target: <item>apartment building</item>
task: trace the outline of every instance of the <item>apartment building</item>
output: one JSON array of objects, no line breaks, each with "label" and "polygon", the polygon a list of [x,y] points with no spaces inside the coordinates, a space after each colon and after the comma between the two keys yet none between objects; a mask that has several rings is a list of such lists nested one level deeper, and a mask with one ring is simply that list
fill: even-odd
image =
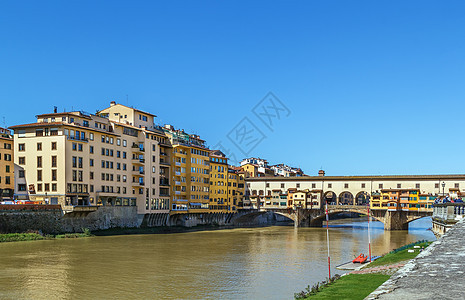
[{"label": "apartment building", "polygon": [[174,214],[185,213],[206,213],[210,211],[209,207],[210,203],[209,197],[210,181],[210,172],[209,168],[210,164],[209,157],[210,150],[205,145],[205,141],[201,139],[198,135],[185,133],[184,130],[175,129],[172,125],[165,125],[162,129],[169,139],[172,146],[172,159],[171,161],[173,170],[171,178],[172,186],[172,199],[170,213]]},{"label": "apartment building", "polygon": [[243,208],[247,205],[244,203],[245,195],[245,181],[243,172],[229,165],[228,172],[228,204],[233,212],[239,208]]},{"label": "apartment building", "polygon": [[154,115],[111,102],[110,108],[99,111],[96,115],[79,112],[54,113],[38,115],[35,123],[12,126],[14,133],[15,171],[16,191],[19,198],[46,203],[60,203],[66,211],[74,211],[80,206],[137,206],[140,214],[155,212],[169,212],[169,189],[160,185],[162,174],[169,174],[169,167],[165,167],[168,171],[161,171],[160,160],[161,156],[168,157],[170,153],[168,140],[161,130],[157,130],[153,124]]},{"label": "apartment building", "polygon": [[13,200],[14,194],[14,166],[13,155],[14,157],[13,148],[13,137],[9,129],[3,128],[0,127],[0,201],[5,200]]},{"label": "apartment building", "polygon": [[169,212],[170,204],[170,177],[171,171],[170,158],[172,154],[172,147],[162,128],[154,123],[156,116],[150,113],[123,105],[112,101],[109,107],[98,112],[98,115],[110,121],[113,126],[119,133],[128,138],[128,142],[132,152],[130,156],[131,162],[131,181],[133,192],[139,195],[143,195],[142,199],[138,199],[137,205],[139,214],[152,213]]},{"label": "apartment building", "polygon": [[219,150],[215,150],[210,153],[210,211],[215,212],[227,212],[231,210],[231,206],[228,191],[228,181],[229,177],[228,166],[228,160],[223,152]]}]

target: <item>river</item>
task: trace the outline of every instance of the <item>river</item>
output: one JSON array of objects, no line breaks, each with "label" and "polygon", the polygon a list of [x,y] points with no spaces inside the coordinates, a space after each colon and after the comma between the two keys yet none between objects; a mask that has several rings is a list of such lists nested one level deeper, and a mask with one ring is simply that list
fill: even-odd
[{"label": "river", "polygon": [[[200,299],[292,299],[294,293],[327,277],[326,229],[322,228],[295,228],[291,226],[272,226],[274,227],[248,228],[183,233],[93,237],[89,238],[5,243],[0,244],[0,299],[8,299]],[[332,266],[347,262],[360,253],[367,253],[367,222],[361,219],[345,219],[330,222],[330,238]],[[435,240],[434,235],[426,229],[432,225],[429,217],[411,223],[409,231],[384,231],[382,223],[372,222],[371,238],[373,255],[382,254],[408,243],[422,239]]]}]

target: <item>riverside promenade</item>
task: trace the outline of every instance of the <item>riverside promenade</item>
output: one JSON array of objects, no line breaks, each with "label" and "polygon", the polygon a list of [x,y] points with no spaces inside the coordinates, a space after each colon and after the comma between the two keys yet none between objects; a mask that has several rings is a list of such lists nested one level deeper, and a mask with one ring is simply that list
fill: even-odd
[{"label": "riverside promenade", "polygon": [[458,299],[463,298],[465,288],[465,284],[462,279],[465,274],[465,221],[461,220],[443,236],[415,258],[406,264],[387,281],[364,299],[429,299],[433,298],[442,299]]}]

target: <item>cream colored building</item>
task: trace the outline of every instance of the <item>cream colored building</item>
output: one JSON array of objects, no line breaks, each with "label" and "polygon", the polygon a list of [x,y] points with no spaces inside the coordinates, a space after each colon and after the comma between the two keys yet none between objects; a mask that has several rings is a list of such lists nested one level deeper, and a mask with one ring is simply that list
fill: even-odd
[{"label": "cream colored building", "polygon": [[8,129],[2,128],[0,126],[0,201],[5,200],[13,200],[14,192],[14,177],[13,146],[13,137]]},{"label": "cream colored building", "polygon": [[[16,192],[19,198],[62,204],[66,211],[72,211],[81,206],[97,206],[101,205],[122,206],[137,206],[140,214],[169,211],[169,189],[162,180],[164,174],[169,175],[169,166],[162,167],[160,163],[161,159],[170,155],[170,147],[165,135],[153,123],[154,115],[147,113],[112,102],[110,107],[101,111],[94,115],[77,112],[44,114],[38,115],[35,123],[13,126],[15,139],[14,143]],[[25,174],[23,178],[19,177],[19,173]]]}]

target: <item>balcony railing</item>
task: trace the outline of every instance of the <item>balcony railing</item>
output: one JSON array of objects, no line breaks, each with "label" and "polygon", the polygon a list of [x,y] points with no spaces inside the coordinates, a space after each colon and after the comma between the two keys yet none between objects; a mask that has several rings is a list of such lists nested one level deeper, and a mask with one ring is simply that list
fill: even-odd
[{"label": "balcony railing", "polygon": [[88,142],[88,138],[81,139],[81,138],[73,136],[67,136],[67,140],[71,140],[84,142]]}]

